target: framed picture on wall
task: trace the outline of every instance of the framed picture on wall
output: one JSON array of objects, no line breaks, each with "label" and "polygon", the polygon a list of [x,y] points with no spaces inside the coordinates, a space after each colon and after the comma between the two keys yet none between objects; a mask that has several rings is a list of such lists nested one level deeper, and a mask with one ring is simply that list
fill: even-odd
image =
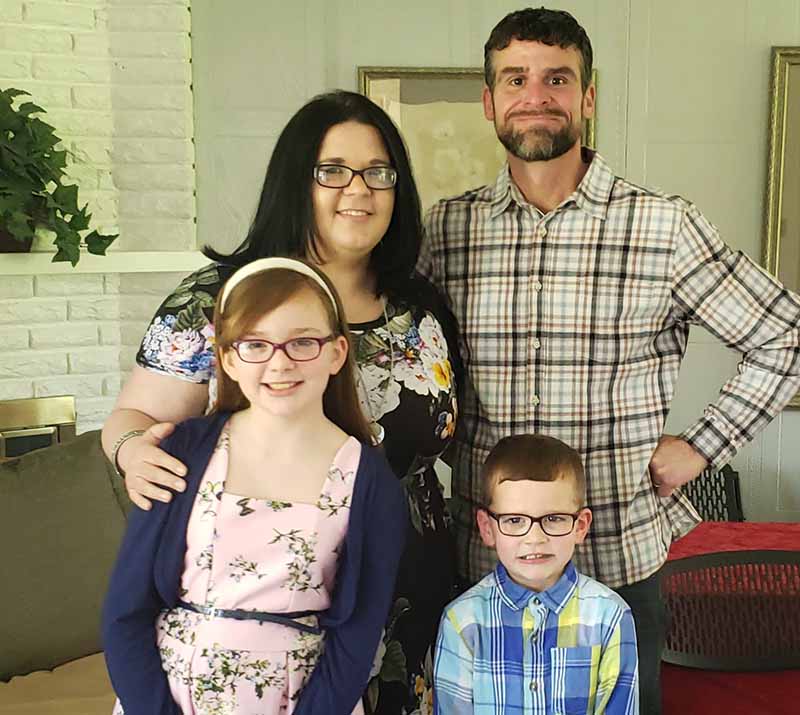
[{"label": "framed picture on wall", "polygon": [[[493,125],[485,119],[482,106],[483,68],[358,67],[359,91],[383,108],[398,126],[408,147],[424,210],[440,199],[492,182],[505,159],[505,150],[497,140]],[[585,122],[583,144],[595,148],[595,121],[593,117]],[[592,78],[596,84],[596,70]]]},{"label": "framed picture on wall", "polygon": [[[771,76],[769,98],[770,113],[763,249],[763,261],[765,268],[791,290],[800,293],[800,203],[797,199],[800,194],[800,47],[787,47],[777,46],[772,48]],[[789,403],[789,407],[800,408],[800,392]]]}]

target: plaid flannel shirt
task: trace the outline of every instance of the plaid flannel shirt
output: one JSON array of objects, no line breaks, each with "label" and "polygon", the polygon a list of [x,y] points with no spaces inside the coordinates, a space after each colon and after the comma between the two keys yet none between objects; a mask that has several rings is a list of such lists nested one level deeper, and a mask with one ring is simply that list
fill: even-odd
[{"label": "plaid flannel shirt", "polygon": [[442,619],[434,659],[434,715],[531,715],[570,712],[579,712],[594,715],[638,715],[637,650],[634,623],[629,607],[614,591],[579,573],[570,562],[559,581],[547,591],[536,593],[513,582],[502,565],[449,605]]},{"label": "plaid flannel shirt", "polygon": [[588,540],[575,552],[579,569],[614,588],[639,581],[654,573],[665,560],[671,541],[689,531],[700,519],[682,493],[659,499],[648,475],[649,461],[662,433],[692,324],[704,326],[724,344],[743,353],[737,374],[725,383],[717,400],[681,435],[716,468],[724,464],[777,414],[800,386],[800,300],[740,252],[732,251],[695,206],[682,198],[644,189],[615,176],[598,154],[588,155],[592,162],[576,191],[555,209],[544,215],[525,200],[504,166],[495,183],[434,204],[426,217],[426,239],[418,268],[443,291],[459,323],[467,377],[460,404],[459,425],[450,460],[453,471],[453,508],[460,573],[474,582],[494,565],[493,554],[482,546],[475,527],[475,507],[480,501],[480,468],[491,447],[504,435],[537,432],[558,437],[578,450],[584,460],[593,525]]}]

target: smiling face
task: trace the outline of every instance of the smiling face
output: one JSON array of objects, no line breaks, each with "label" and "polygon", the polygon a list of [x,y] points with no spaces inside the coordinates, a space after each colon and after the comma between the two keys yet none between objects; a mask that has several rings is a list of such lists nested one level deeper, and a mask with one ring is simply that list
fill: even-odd
[{"label": "smiling face", "polygon": [[[354,176],[348,187],[340,188],[322,187],[315,181],[312,188],[313,214],[321,256],[324,262],[343,260],[364,260],[384,236],[391,222],[395,196],[395,188],[377,190],[368,188],[361,176]],[[370,167],[391,166],[390,158],[380,134],[375,127],[353,121],[348,121],[332,127],[327,133],[320,148],[317,164],[337,164],[360,170]]]},{"label": "smiling face", "polygon": [[584,541],[591,521],[591,512],[586,508],[579,510],[580,504],[576,495],[574,479],[561,479],[549,482],[525,480],[515,481],[502,481],[494,486],[491,503],[488,508],[496,514],[522,514],[534,517],[558,513],[579,515],[571,532],[567,535],[554,537],[545,534],[537,522],[525,536],[509,536],[501,533],[497,521],[482,509],[478,511],[477,519],[481,537],[487,546],[496,550],[498,558],[516,583],[537,592],[543,591],[554,585],[562,575],[565,567],[572,557],[576,545]]},{"label": "smiling face", "polygon": [[[291,360],[283,350],[276,350],[269,360],[263,363],[249,363],[242,360],[233,348],[226,348],[222,354],[222,366],[229,377],[237,383],[252,409],[264,411],[275,416],[294,416],[322,411],[322,399],[330,377],[338,372],[346,361],[348,346],[347,339],[340,335],[323,345],[319,358],[304,362]],[[243,340],[263,339],[275,343],[282,343],[300,337],[326,338],[334,332],[320,297],[309,288],[301,288],[273,310],[260,318],[238,339]]]},{"label": "smiling face", "polygon": [[493,51],[494,88],[485,87],[483,95],[484,111],[487,119],[494,122],[497,136],[510,154],[524,161],[548,161],[566,153],[578,145],[581,137],[584,119],[593,116],[595,92],[594,86],[589,86],[584,94],[581,85],[581,57],[575,47],[564,48],[528,41],[513,40],[505,49]]}]

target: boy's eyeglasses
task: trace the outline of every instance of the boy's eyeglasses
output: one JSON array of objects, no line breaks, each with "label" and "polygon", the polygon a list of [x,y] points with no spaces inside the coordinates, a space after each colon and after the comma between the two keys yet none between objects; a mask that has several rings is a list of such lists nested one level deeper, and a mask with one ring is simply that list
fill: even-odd
[{"label": "boy's eyeglasses", "polygon": [[355,175],[361,176],[367,187],[374,190],[388,190],[395,186],[397,178],[397,171],[389,166],[375,166],[360,170],[353,169],[345,165],[333,164],[320,164],[314,167],[314,179],[321,186],[329,188],[345,188],[350,185]]},{"label": "boy's eyeglasses", "polygon": [[497,514],[484,507],[487,514],[497,521],[500,532],[506,536],[521,537],[529,533],[534,523],[538,523],[545,534],[553,537],[564,536],[572,532],[575,523],[581,512],[575,514],[567,513],[552,513],[537,517],[521,514]]},{"label": "boy's eyeglasses", "polygon": [[263,339],[240,340],[233,342],[232,346],[242,361],[249,363],[263,363],[269,361],[277,350],[282,350],[290,360],[299,362],[310,361],[318,358],[324,345],[334,339],[334,334],[323,338],[311,337],[298,337],[282,343],[276,343]]}]

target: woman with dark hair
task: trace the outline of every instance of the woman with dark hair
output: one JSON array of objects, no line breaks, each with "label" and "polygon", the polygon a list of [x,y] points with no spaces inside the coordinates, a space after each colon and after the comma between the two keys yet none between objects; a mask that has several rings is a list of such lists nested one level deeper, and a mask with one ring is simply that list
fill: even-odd
[{"label": "woman with dark hair", "polygon": [[415,710],[430,697],[430,651],[440,614],[452,595],[455,578],[454,557],[442,493],[433,465],[452,439],[457,412],[454,370],[457,366],[457,344],[452,317],[434,288],[414,272],[422,235],[419,199],[403,140],[387,114],[364,96],[339,90],[313,98],[293,116],[281,134],[272,153],[254,221],[244,242],[228,256],[205,247],[212,264],[188,276],[158,309],[145,334],[132,371],[102,432],[106,453],[124,478],[132,499],[140,508],[149,509],[149,499],[168,501],[171,495],[163,486],[182,491],[185,466],[162,451],[158,443],[172,431],[174,423],[205,412],[215,401],[213,304],[219,289],[236,269],[261,257],[286,256],[307,258],[324,272],[339,292],[350,328],[360,400],[376,443],[381,443],[391,466],[405,488],[412,524],[398,577],[395,601],[365,698],[366,711],[389,714]]}]

